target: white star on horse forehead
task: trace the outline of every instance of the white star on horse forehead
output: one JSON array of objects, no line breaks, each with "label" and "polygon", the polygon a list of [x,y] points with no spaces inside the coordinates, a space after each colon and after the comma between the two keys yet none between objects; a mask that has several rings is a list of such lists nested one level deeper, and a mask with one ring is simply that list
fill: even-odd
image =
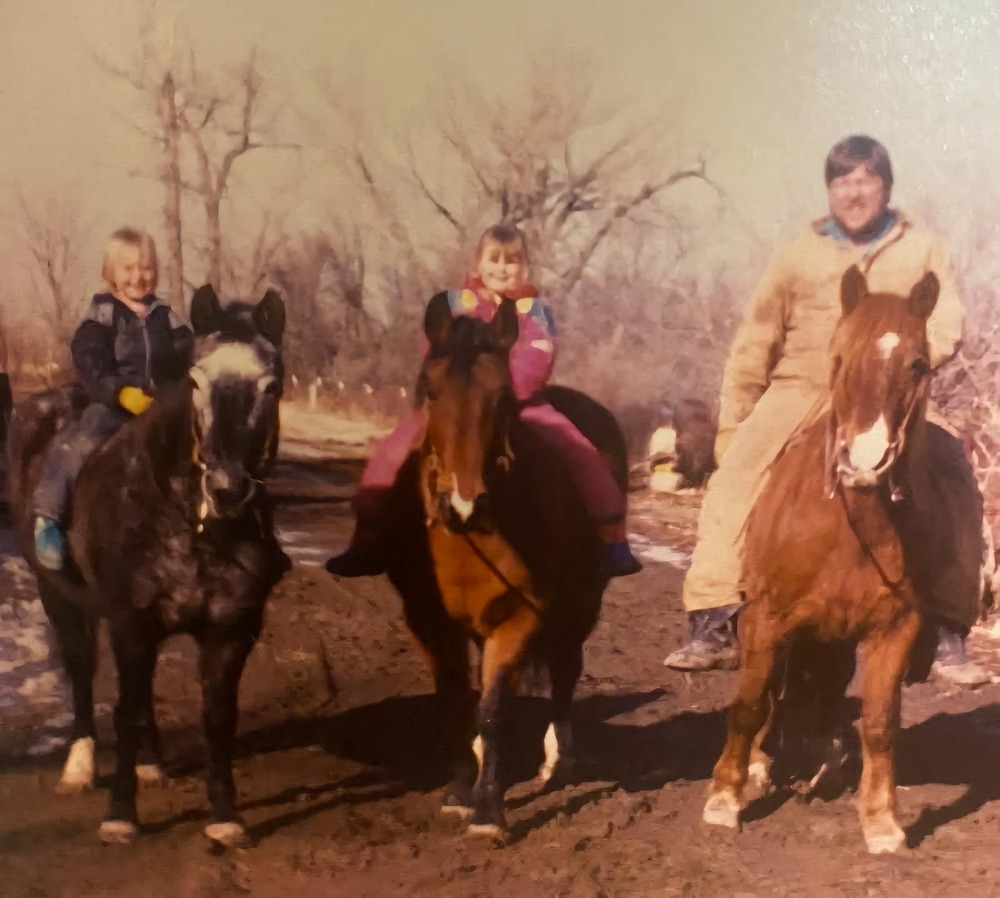
[{"label": "white star on horse forehead", "polygon": [[882,359],[888,359],[900,342],[900,338],[898,334],[894,332],[887,332],[878,338],[876,345]]}]

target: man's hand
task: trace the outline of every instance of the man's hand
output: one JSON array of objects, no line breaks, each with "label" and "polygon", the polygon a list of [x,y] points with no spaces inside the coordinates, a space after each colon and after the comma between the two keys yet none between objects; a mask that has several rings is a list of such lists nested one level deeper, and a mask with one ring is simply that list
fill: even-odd
[{"label": "man's hand", "polygon": [[722,458],[736,429],[719,430],[714,444],[714,452],[716,465],[720,464]]}]

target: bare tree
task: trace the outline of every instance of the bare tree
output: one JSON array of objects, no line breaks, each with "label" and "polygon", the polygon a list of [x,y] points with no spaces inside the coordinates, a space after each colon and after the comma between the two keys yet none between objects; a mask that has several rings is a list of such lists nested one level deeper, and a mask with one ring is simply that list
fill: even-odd
[{"label": "bare tree", "polygon": [[266,280],[281,292],[288,308],[288,331],[286,337],[290,369],[307,378],[329,373],[336,357],[343,355],[345,362],[363,361],[367,371],[371,371],[380,361],[373,349],[377,344],[376,336],[385,329],[367,313],[363,303],[365,266],[356,230],[331,227],[327,231],[309,234],[294,243],[288,242],[276,254],[266,273]]},{"label": "bare tree", "polygon": [[[152,116],[153,125],[141,127],[142,133],[158,147],[161,162],[153,172],[137,168],[132,174],[157,180],[164,185],[164,227],[168,238],[167,269],[169,289],[179,298],[190,285],[184,270],[184,243],[194,231],[203,231],[203,241],[196,247],[207,271],[206,279],[218,290],[224,290],[224,247],[222,207],[230,189],[235,163],[247,154],[260,149],[298,149],[298,144],[274,139],[279,111],[264,101],[264,81],[254,49],[241,64],[224,73],[207,73],[200,69],[191,42],[181,39],[175,21],[166,19],[159,27],[143,28],[144,38],[133,61],[124,67],[99,59],[98,64],[108,73],[132,86]],[[201,208],[201,229],[186,227],[183,197],[192,196]]]},{"label": "bare tree", "polygon": [[41,196],[29,197],[22,192],[18,194],[19,218],[23,245],[31,261],[30,274],[41,301],[39,311],[48,323],[56,343],[66,343],[77,325],[85,303],[81,255],[87,229],[76,206],[66,199]]},{"label": "bare tree", "polygon": [[[592,266],[615,228],[625,221],[636,221],[638,212],[657,212],[657,201],[682,182],[700,182],[714,189],[703,159],[678,165],[670,127],[655,116],[642,115],[610,100],[602,104],[595,96],[596,72],[568,59],[555,80],[549,59],[545,71],[536,65],[522,91],[510,96],[487,98],[469,87],[440,119],[438,139],[431,153],[409,151],[409,174],[418,192],[441,221],[447,223],[458,243],[467,246],[470,240],[469,226],[481,227],[484,221],[504,220],[521,226],[532,245],[533,264],[552,293],[568,295]],[[455,191],[455,181],[465,184],[465,191]],[[443,184],[439,173],[444,172],[450,183]]]},{"label": "bare tree", "polygon": [[233,296],[255,300],[265,287],[273,270],[283,264],[287,249],[292,239],[287,228],[286,215],[266,209],[261,215],[256,229],[247,240],[241,241],[235,239],[228,241],[223,250],[222,259],[223,282],[227,284]]}]

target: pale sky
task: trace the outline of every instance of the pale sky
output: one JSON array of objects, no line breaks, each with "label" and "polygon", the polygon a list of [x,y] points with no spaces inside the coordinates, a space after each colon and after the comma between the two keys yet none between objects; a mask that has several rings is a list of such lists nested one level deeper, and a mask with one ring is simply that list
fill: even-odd
[{"label": "pale sky", "polygon": [[[938,207],[943,221],[966,228],[970,207],[996,205],[998,188],[992,176],[1000,156],[1000,14],[989,2],[870,0],[506,0],[501,3],[431,0],[158,0],[160,14],[188,24],[204,67],[241,59],[253,43],[260,47],[270,91],[307,110],[314,104],[313,73],[325,65],[346,83],[365,83],[370,91],[369,121],[390,139],[406,130],[418,134],[432,102],[453,82],[491,83],[566,46],[593,56],[610,91],[674,117],[687,147],[705,153],[709,172],[733,200],[734,210],[768,245],[824,211],[823,159],[832,142],[851,132],[869,132],[887,143],[896,169],[899,204]],[[134,107],[131,95],[95,68],[93,56],[125,61],[133,49],[142,5],[128,0],[0,0],[0,173],[0,252],[10,272],[18,263],[13,190],[63,192],[80,197],[94,226],[95,253],[107,232],[125,221],[157,228],[158,197],[152,186],[127,176],[150,153],[123,119]],[[258,200],[266,203],[270,185],[262,175],[254,185]],[[317,184],[317,194],[336,193],[336,184]]]}]

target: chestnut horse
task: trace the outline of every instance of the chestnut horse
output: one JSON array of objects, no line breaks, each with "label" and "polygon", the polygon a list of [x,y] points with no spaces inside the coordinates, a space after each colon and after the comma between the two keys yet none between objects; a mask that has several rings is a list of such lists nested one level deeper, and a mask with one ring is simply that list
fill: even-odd
[{"label": "chestnut horse", "polygon": [[[572,760],[570,705],[583,666],[582,646],[597,622],[607,578],[600,569],[598,536],[563,461],[518,417],[507,356],[519,333],[515,302],[505,299],[489,324],[467,316],[453,317],[445,294],[438,295],[428,305],[424,327],[431,346],[420,377],[428,412],[427,438],[397,479],[396,504],[388,518],[394,552],[387,573],[403,598],[407,621],[429,656],[445,721],[442,736],[455,764],[454,777],[444,793],[443,810],[471,815],[470,831],[500,838],[504,832],[503,789],[498,777],[502,718],[525,663],[544,664],[551,679],[552,712],[539,779],[547,781]],[[611,413],[580,393],[563,389],[552,394],[560,409],[574,404],[581,429],[599,446],[609,447],[609,462],[621,482],[627,474],[625,442]],[[470,688],[468,646],[470,635],[482,648],[482,684],[477,727],[475,698]]]},{"label": "chestnut horse", "polygon": [[703,817],[707,822],[736,828],[753,751],[774,704],[773,691],[783,676],[786,691],[810,690],[830,710],[839,708],[854,670],[854,647],[865,644],[861,728],[863,767],[858,812],[869,852],[892,852],[904,844],[904,835],[895,818],[893,747],[900,728],[901,689],[921,627],[950,600],[953,615],[974,623],[981,602],[981,498],[941,465],[935,445],[944,432],[925,420],[930,370],[926,322],[937,301],[939,285],[933,272],[924,276],[907,297],[869,292],[863,274],[854,266],[842,277],[842,314],[831,342],[831,406],[789,442],[772,466],[746,525],[743,559],[744,603],[740,612],[741,682],[730,711],[727,744],[715,768]]}]

